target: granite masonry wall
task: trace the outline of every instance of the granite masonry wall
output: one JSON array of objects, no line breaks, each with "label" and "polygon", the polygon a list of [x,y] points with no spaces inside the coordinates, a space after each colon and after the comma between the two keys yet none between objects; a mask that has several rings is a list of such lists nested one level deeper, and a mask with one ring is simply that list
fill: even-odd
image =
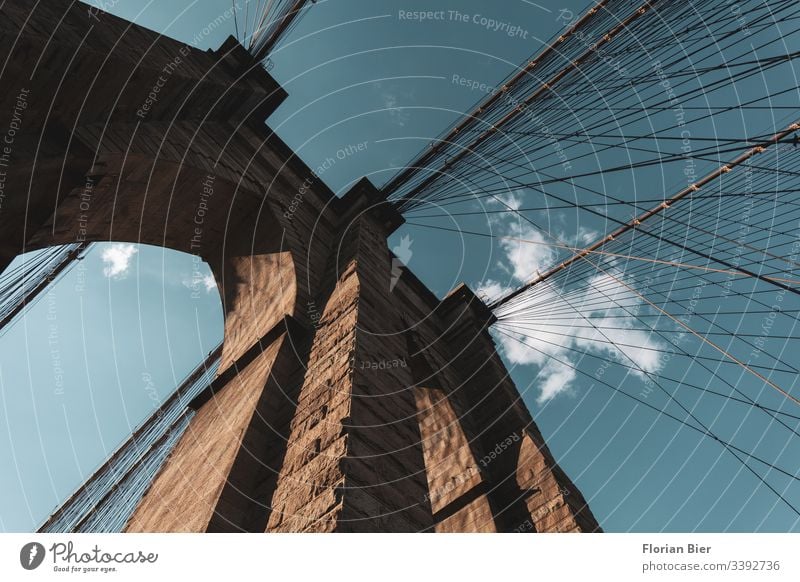
[{"label": "granite masonry wall", "polygon": [[0,54],[7,55],[0,70],[0,124],[17,124],[11,149],[0,161],[3,183],[0,207],[0,269],[21,252],[70,242],[121,241],[158,245],[192,253],[210,265],[220,290],[225,317],[223,360],[214,384],[191,404],[197,413],[128,523],[127,531],[337,531],[341,532],[600,531],[584,499],[553,458],[498,355],[488,328],[493,318],[480,301],[462,285],[441,302],[406,268],[397,279],[397,263],[385,241],[402,221],[365,180],[340,199],[263,123],[287,94],[232,38],[216,51],[203,51],[68,0],[14,0],[0,6]]}]

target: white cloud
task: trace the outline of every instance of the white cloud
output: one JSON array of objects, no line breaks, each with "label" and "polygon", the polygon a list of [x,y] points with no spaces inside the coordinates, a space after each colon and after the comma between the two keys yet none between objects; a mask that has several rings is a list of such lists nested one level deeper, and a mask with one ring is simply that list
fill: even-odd
[{"label": "white cloud", "polygon": [[[622,273],[606,268],[606,274],[598,274],[589,282],[589,287],[598,293],[587,290],[586,295],[592,297],[595,302],[590,313],[595,316],[591,321],[596,328],[588,329],[585,333],[576,335],[578,344],[595,352],[604,351],[626,364],[634,367],[633,372],[641,376],[658,371],[661,367],[660,350],[665,347],[652,332],[641,329],[645,325],[628,312],[636,313],[642,309],[643,303],[637,294],[626,286]],[[598,306],[596,302],[601,292],[609,298]],[[627,311],[617,306],[619,303],[628,307]],[[602,341],[611,341],[614,345],[603,344]]]},{"label": "white cloud", "polygon": [[557,255],[552,248],[546,244],[548,242],[540,231],[529,224],[525,223],[513,222],[508,227],[507,234],[510,238],[500,239],[500,246],[505,251],[507,263],[510,267],[510,271],[514,279],[522,283],[526,282],[534,276],[552,265]]},{"label": "white cloud", "polygon": [[488,301],[496,300],[502,297],[513,288],[491,279],[487,279],[476,286],[475,294]]},{"label": "white cloud", "polygon": [[401,127],[405,126],[410,118],[410,112],[398,106],[398,97],[394,93],[388,92],[382,92],[380,96],[384,107],[388,112],[393,123]]},{"label": "white cloud", "polygon": [[103,272],[106,277],[114,279],[120,279],[126,277],[130,269],[131,260],[136,253],[138,253],[138,249],[134,244],[118,243],[112,243],[104,248],[101,257],[104,264]]},{"label": "white cloud", "polygon": [[195,292],[202,288],[208,293],[210,293],[217,289],[216,281],[212,273],[203,274],[198,271],[192,274],[192,276],[184,278],[181,284]]},{"label": "white cloud", "polygon": [[[512,365],[531,365],[539,368],[537,402],[542,403],[570,391],[578,375],[574,369],[582,353],[611,358],[630,368],[632,373],[642,378],[661,369],[663,362],[660,357],[665,344],[632,315],[649,309],[628,284],[623,273],[616,266],[616,260],[592,259],[601,262],[602,270],[584,282],[582,290],[571,287],[566,295],[557,283],[546,281],[537,286],[535,302],[530,311],[537,315],[503,320],[496,337],[507,359]],[[505,257],[497,266],[509,274],[511,280],[506,284],[489,279],[476,286],[477,293],[495,299],[551,267],[558,259],[557,251],[543,243],[551,242],[539,231],[510,213],[489,220],[498,235],[527,240],[499,239]],[[559,235],[560,239],[574,241],[582,246],[597,239],[599,234],[589,229],[581,228],[571,237]],[[510,195],[502,200],[503,205],[520,208],[521,196]]]},{"label": "white cloud", "polygon": [[537,399],[538,404],[542,404],[550,400],[559,394],[569,389],[577,375],[575,369],[556,360],[552,359],[546,363],[542,369],[541,374],[544,378],[540,386],[540,393]]},{"label": "white cloud", "polygon": [[[567,298],[551,284],[544,282],[537,293],[536,305],[531,309],[538,314],[535,319],[505,320],[497,337],[503,351],[510,363],[517,365],[532,365],[540,368],[538,379],[540,392],[537,400],[542,403],[570,390],[578,375],[570,366],[576,366],[581,353],[610,358],[631,369],[631,373],[642,378],[659,371],[663,364],[660,353],[666,345],[631,314],[642,310],[642,304],[637,295],[620,282],[624,280],[618,271],[607,275],[597,275],[590,280],[583,291],[577,293],[573,290]],[[617,302],[622,303],[627,309],[620,308]]]},{"label": "white cloud", "polygon": [[[500,247],[505,253],[504,260],[497,264],[501,270],[509,273],[515,280],[521,283],[526,282],[540,271],[552,265],[556,257],[556,253],[541,231],[515,214],[510,212],[506,213],[488,215],[490,224],[497,235],[505,238],[500,238]],[[522,207],[523,198],[522,193],[511,193],[498,195],[488,201],[488,206],[517,210]]]},{"label": "white cloud", "polygon": [[500,194],[489,200],[489,205],[501,205],[513,210],[519,210],[522,206],[523,197],[521,193],[516,195],[513,191],[506,194]]},{"label": "white cloud", "polygon": [[598,240],[601,236],[599,232],[589,228],[583,226],[579,226],[575,239],[576,246],[587,246],[593,243]]},{"label": "white cloud", "polygon": [[[405,126],[410,118],[410,113],[399,107],[398,106],[398,98],[394,87],[387,87],[385,90],[382,82],[378,81],[372,84],[375,89],[384,108],[388,113],[393,123],[399,126]],[[394,159],[391,164],[395,166],[403,162],[399,158],[395,163]]]}]

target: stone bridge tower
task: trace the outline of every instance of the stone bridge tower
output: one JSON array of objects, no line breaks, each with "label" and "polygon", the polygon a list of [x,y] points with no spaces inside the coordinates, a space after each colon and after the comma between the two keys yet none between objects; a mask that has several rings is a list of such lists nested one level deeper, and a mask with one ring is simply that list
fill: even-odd
[{"label": "stone bridge tower", "polygon": [[0,6],[1,86],[0,125],[11,129],[0,153],[0,269],[22,251],[79,241],[122,241],[164,246],[199,256],[211,266],[221,292],[225,318],[223,357],[215,383],[191,404],[198,411],[126,526],[128,531],[442,531],[599,531],[598,525],[581,495],[552,457],[498,355],[487,329],[494,317],[464,285],[440,301],[406,269],[400,277],[386,240],[403,220],[366,179],[339,199],[264,123],[287,94],[233,38],[216,51],[203,52],[110,15],[87,11],[87,6],[67,0],[13,0]]}]

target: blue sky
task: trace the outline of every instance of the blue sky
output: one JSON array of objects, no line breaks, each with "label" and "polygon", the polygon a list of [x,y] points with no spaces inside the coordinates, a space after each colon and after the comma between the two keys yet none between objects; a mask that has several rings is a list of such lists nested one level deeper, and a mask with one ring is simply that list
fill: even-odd
[{"label": "blue sky", "polygon": [[[196,266],[191,257],[159,248],[114,244],[99,245],[21,320],[0,338],[0,391],[6,430],[0,434],[0,464],[14,469],[0,474],[0,530],[15,531],[34,529],[221,339],[222,320],[217,292],[201,284],[203,293],[193,299],[189,286]],[[273,57],[272,73],[290,96],[267,123],[314,168],[330,157],[337,160],[322,176],[331,188],[340,193],[365,174],[379,185],[483,95],[459,83],[459,78],[495,85],[560,29],[559,10],[581,11],[585,1],[561,0],[556,8],[523,0],[489,3],[476,0],[437,0],[435,8],[470,15],[465,23],[451,17],[421,23],[401,16],[399,12],[429,9],[431,3],[345,0],[320,0]],[[598,520],[607,531],[800,530],[794,517],[714,445],[585,379],[542,374],[547,361],[505,343],[505,354],[515,379],[557,459],[587,497]],[[402,235],[411,237],[409,267],[440,297],[462,280],[476,286],[514,284],[554,257],[545,251],[483,241],[406,225],[389,243],[394,247]],[[122,0],[92,4],[188,43],[231,4],[226,0],[151,2]],[[731,413],[721,420],[722,427],[760,444],[767,451],[782,451],[783,466],[796,466],[797,448],[785,448],[786,436],[760,421]],[[563,213],[547,213],[542,220],[566,239],[587,243],[607,225]],[[522,26],[514,36],[492,31],[472,20],[475,14]],[[638,391],[641,379],[612,367],[602,373],[606,380]],[[199,38],[200,48],[216,48],[235,29],[232,22]],[[538,235],[515,222],[499,218],[493,226],[528,239]],[[58,358],[64,370],[63,394],[55,384],[52,326],[56,322]],[[597,374],[603,362],[589,356],[579,364]],[[645,172],[640,185],[663,183]],[[605,185],[617,192],[629,187],[624,181]],[[357,154],[336,154],[363,143]],[[480,226],[478,220],[457,223],[462,227]],[[547,391],[549,385],[568,385],[569,389]],[[662,196],[661,187],[643,197]],[[651,340],[635,337],[640,346]]]},{"label": "blue sky", "polygon": [[193,258],[156,247],[109,243],[97,245],[0,337],[0,388],[4,429],[0,437],[0,460],[7,469],[0,476],[3,498],[0,516],[4,530],[31,530],[87,475],[172,391],[182,378],[218,344],[222,325],[220,301],[216,288],[207,291],[202,279],[196,282],[199,293],[193,293]]}]

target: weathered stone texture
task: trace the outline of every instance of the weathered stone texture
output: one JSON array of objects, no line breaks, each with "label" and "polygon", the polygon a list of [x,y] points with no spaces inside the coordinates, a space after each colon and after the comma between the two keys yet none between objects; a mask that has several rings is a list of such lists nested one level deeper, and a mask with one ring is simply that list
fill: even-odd
[{"label": "weathered stone texture", "polygon": [[[363,181],[340,201],[263,123],[286,94],[232,39],[217,51],[200,51],[106,14],[95,24],[82,5],[62,0],[16,0],[0,6],[0,52],[9,56],[0,72],[0,111],[11,111],[18,88],[31,90],[22,129],[16,138],[0,210],[0,269],[20,252],[55,244],[112,240],[153,244],[193,253],[210,265],[220,289],[225,318],[223,360],[214,384],[191,404],[197,413],[130,520],[127,531],[594,531],[599,529],[580,492],[557,465],[501,361],[487,327],[492,317],[465,287],[441,302],[406,269],[397,281],[396,264],[385,239],[403,220]],[[176,64],[145,116],[138,112],[169,62]]]},{"label": "weathered stone texture", "polygon": [[207,527],[253,414],[267,377],[285,337],[270,346],[200,410],[195,417],[129,522],[127,531],[172,531],[203,532]]}]

